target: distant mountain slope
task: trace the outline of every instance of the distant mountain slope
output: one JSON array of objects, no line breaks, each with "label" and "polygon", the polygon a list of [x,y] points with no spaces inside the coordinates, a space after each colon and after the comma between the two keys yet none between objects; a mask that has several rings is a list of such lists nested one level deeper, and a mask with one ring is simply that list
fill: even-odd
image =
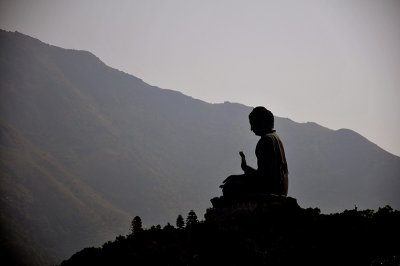
[{"label": "distant mountain slope", "polygon": [[[118,233],[123,233],[127,230],[122,230],[130,220],[130,216],[109,203],[79,180],[72,176],[47,153],[37,148],[21,136],[17,131],[0,121],[1,145],[1,158],[0,162],[1,176],[1,185],[0,192],[2,239],[8,241],[8,247],[2,247],[17,253],[18,257],[26,262],[26,265],[45,264],[52,262],[57,262],[60,258],[68,256],[79,248],[94,244],[98,245]],[[37,261],[32,263],[32,259]]]},{"label": "distant mountain slope", "polygon": [[[22,34],[0,31],[0,71],[1,167],[1,208],[21,218],[13,219],[6,215],[2,219],[7,228],[24,228],[26,238],[35,242],[48,261],[49,254],[59,260],[66,258],[65,253],[76,251],[83,245],[94,245],[108,236],[108,232],[125,231],[127,214],[141,216],[145,224],[173,222],[178,214],[194,209],[200,214],[210,205],[209,198],[220,194],[219,185],[226,176],[241,172],[238,151],[244,150],[251,164],[255,164],[254,149],[258,139],[250,132],[247,117],[252,108],[233,103],[209,104],[174,91],[153,87],[137,78],[106,66],[96,57],[88,52],[68,50],[48,45]],[[301,206],[317,206],[326,212],[353,208],[355,204],[361,208],[373,208],[388,205],[398,209],[400,205],[398,194],[400,186],[400,158],[386,152],[353,131],[347,130],[332,131],[313,123],[300,124],[284,118],[276,118],[276,127],[284,142],[289,163],[290,195],[297,198]],[[32,239],[37,235],[44,239],[39,241]],[[11,196],[19,199],[9,202]]]},{"label": "distant mountain slope", "polygon": [[400,174],[399,157],[388,153],[355,132],[347,129],[342,129],[335,131],[329,130],[313,123],[297,124],[297,131],[291,123],[281,124],[282,135],[286,140],[287,153],[291,163],[291,181],[292,195],[296,196],[303,205],[316,207],[320,206],[324,212],[337,212],[355,205],[362,208],[375,208],[388,204],[399,209],[400,198],[398,194],[400,187]]}]

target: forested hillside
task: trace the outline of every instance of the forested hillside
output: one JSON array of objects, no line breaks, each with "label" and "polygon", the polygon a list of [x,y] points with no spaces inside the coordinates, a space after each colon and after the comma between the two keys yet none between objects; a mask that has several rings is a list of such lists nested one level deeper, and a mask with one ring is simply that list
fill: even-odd
[{"label": "forested hillside", "polygon": [[272,265],[276,266],[291,265],[326,265],[395,266],[400,264],[400,246],[397,240],[400,235],[400,230],[397,225],[400,221],[400,213],[387,206],[375,212],[371,210],[347,210],[341,213],[326,215],[320,213],[319,209],[304,209],[288,204],[282,205],[276,202],[269,205],[257,205],[256,209],[235,208],[229,216],[209,217],[205,220],[198,221],[192,211],[188,214],[185,226],[175,227],[169,224],[162,228],[158,226],[142,229],[136,222],[130,234],[117,236],[114,241],[108,241],[100,247],[88,247],[78,252],[67,260],[63,261],[62,266],[95,264],[96,265],[229,265]]}]

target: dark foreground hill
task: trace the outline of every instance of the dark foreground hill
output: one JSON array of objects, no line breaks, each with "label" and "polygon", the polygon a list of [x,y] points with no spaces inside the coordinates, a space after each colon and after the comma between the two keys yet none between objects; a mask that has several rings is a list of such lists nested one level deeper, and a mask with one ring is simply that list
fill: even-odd
[{"label": "dark foreground hill", "polygon": [[[250,132],[247,117],[251,107],[231,103],[210,104],[184,95],[178,92],[151,86],[137,78],[107,66],[89,52],[62,49],[16,32],[0,31],[0,196],[1,247],[15,253],[15,257],[29,265],[57,263],[86,246],[99,245],[115,235],[127,233],[126,225],[132,216],[139,215],[145,224],[165,224],[174,220],[179,213],[185,213],[192,208],[200,215],[209,205],[209,198],[220,194],[218,186],[227,175],[241,173],[238,151],[243,150],[247,156],[249,164],[255,165],[254,149],[258,139]],[[333,131],[313,123],[297,123],[285,118],[277,117],[276,128],[285,145],[289,167],[289,195],[296,197],[301,206],[319,207],[324,212],[340,211],[355,206],[374,209],[387,205],[400,209],[400,158],[388,153],[355,132],[345,129]]]},{"label": "dark foreground hill", "polygon": [[388,206],[381,208],[376,212],[369,210],[359,211],[355,209],[329,215],[320,214],[319,209],[300,209],[295,202],[284,206],[274,203],[267,205],[246,205],[238,206],[227,215],[223,216],[212,216],[201,222],[190,222],[185,228],[177,229],[170,225],[163,227],[154,227],[144,230],[137,230],[132,234],[125,236],[117,236],[115,240],[105,243],[99,248],[85,248],[61,264],[62,266],[77,265],[211,265],[338,265],[392,266],[400,265],[400,245],[398,241],[400,234],[400,212],[394,210]]}]

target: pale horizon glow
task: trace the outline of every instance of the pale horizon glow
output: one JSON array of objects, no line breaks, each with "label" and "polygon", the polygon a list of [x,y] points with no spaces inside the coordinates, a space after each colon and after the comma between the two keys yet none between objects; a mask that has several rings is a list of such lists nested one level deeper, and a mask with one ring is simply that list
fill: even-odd
[{"label": "pale horizon glow", "polygon": [[189,96],[212,103],[228,101],[253,106],[262,105],[267,107],[277,116],[289,118],[297,122],[314,122],[332,129],[349,128],[359,133],[389,152],[400,156],[400,108],[398,103],[400,99],[400,1],[345,0],[333,1],[209,1],[151,1],[91,1],[87,0],[59,1],[42,0],[32,1],[10,1],[0,0],[0,28],[9,31],[17,31],[39,39],[44,42],[65,48],[90,51],[108,65],[133,75],[152,85],[167,89],[177,90]]}]

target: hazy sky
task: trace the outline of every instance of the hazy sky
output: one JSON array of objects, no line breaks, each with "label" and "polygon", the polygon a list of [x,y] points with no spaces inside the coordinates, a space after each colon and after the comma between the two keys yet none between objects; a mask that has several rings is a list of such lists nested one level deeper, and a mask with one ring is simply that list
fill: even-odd
[{"label": "hazy sky", "polygon": [[298,122],[313,121],[332,129],[347,128],[353,129],[390,152],[400,155],[400,17],[400,1],[375,0],[307,1],[221,1],[215,0],[187,1],[92,1],[88,0],[42,1],[0,0],[0,28],[12,31],[16,30],[57,46],[90,51],[110,66],[134,75],[152,85],[180,91],[187,95],[213,103],[228,101],[242,103],[250,106],[263,105],[270,109],[278,116],[287,117]]}]

